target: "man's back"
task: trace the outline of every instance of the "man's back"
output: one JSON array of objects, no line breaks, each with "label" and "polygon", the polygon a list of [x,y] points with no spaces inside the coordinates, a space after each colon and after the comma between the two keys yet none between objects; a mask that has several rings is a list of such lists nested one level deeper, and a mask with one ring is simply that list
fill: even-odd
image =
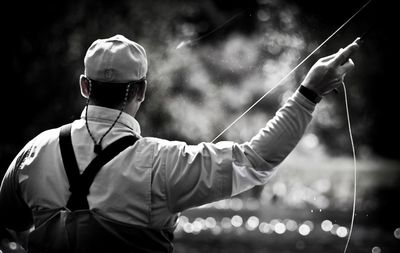
[{"label": "man's back", "polygon": [[[173,225],[175,221],[168,223],[170,213],[165,206],[157,205],[159,209],[164,209],[164,217],[155,218],[151,216],[152,206],[152,173],[157,173],[152,168],[154,152],[157,142],[149,141],[142,137],[132,146],[127,148],[101,168],[91,186],[88,198],[89,208],[109,218],[128,224],[160,228]],[[59,128],[44,132],[27,145],[29,151],[20,166],[19,173],[19,180],[22,194],[24,199],[29,206],[41,209],[57,209],[65,206],[70,195],[68,179],[63,164],[59,147]],[[72,144],[81,174],[96,155],[90,147],[90,140],[85,127],[84,120],[78,120],[73,123],[72,130]],[[90,125],[96,132],[101,133],[107,129],[111,123],[107,121],[107,112],[110,119],[116,111],[105,108],[101,108],[102,113],[99,119],[94,111],[91,117]],[[125,126],[121,122],[135,126],[122,118],[109,135],[104,141],[105,147],[121,137],[138,133]]]},{"label": "man's back", "polygon": [[[18,189],[24,201],[32,211],[35,229],[30,236],[30,250],[34,249],[43,244],[48,247],[56,247],[60,250],[75,246],[82,250],[86,246],[95,246],[105,249],[106,245],[122,247],[124,245],[139,245],[150,241],[145,239],[151,237],[150,245],[156,246],[158,237],[166,237],[161,244],[171,248],[172,234],[176,219],[175,215],[168,211],[165,201],[156,204],[158,211],[152,204],[152,200],[156,201],[157,197],[151,192],[152,180],[156,172],[152,170],[153,156],[153,151],[157,145],[156,138],[149,141],[143,138],[132,146],[128,147],[100,169],[90,187],[90,191],[87,197],[89,209],[77,211],[73,213],[65,208],[71,195],[69,182],[60,151],[59,138],[60,128],[46,131],[42,133],[27,144],[17,162],[18,171],[15,175],[19,183]],[[83,119],[75,121],[72,125],[71,138],[74,152],[79,169],[81,173],[96,156],[92,149],[88,148],[89,137],[85,127],[85,123]],[[105,148],[122,136],[139,135],[140,129],[133,119],[124,115],[104,142]],[[107,121],[119,112],[105,108],[92,108],[90,126],[98,133],[105,132],[111,123]],[[57,239],[49,239],[52,234],[58,234]],[[91,244],[95,239],[98,244]],[[154,216],[152,210],[159,215]]]}]

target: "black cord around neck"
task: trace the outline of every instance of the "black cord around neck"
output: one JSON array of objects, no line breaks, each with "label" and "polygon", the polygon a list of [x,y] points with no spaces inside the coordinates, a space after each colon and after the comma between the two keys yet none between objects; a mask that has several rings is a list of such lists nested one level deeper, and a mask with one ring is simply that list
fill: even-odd
[{"label": "black cord around neck", "polygon": [[104,138],[111,130],[115,125],[122,114],[126,106],[130,89],[131,83],[127,83],[127,85],[123,104],[117,117],[113,122],[109,129],[104,133],[98,142],[97,143],[93,135],[90,130],[88,122],[88,114],[90,98],[92,91],[91,93],[92,85],[91,80],[89,80],[89,93],[86,106],[85,117],[85,124],[88,132],[90,136],[94,143],[94,151],[97,155],[98,154],[102,152],[102,148],[101,144]]}]

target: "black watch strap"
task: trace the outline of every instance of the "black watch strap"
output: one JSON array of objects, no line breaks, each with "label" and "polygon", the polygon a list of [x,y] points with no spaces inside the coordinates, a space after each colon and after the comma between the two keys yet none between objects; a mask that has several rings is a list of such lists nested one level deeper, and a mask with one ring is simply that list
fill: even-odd
[{"label": "black watch strap", "polygon": [[309,100],[312,102],[316,104],[321,101],[322,97],[320,96],[314,91],[302,85],[300,85],[299,90],[299,92]]}]

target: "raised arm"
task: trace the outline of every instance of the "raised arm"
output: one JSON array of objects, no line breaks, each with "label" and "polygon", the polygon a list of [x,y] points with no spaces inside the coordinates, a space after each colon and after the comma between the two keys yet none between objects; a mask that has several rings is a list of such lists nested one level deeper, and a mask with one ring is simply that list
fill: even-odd
[{"label": "raised arm", "polygon": [[322,96],[330,92],[341,84],[345,75],[353,69],[354,65],[349,56],[358,49],[357,40],[345,48],[332,55],[323,58],[316,62],[310,70],[299,88],[270,121],[248,142],[241,144],[230,142],[220,142],[216,144],[204,143],[194,146],[190,146],[183,143],[171,143],[159,150],[160,160],[155,163],[165,168],[165,181],[168,204],[172,212],[178,212],[191,207],[207,203],[235,195],[258,185],[265,184],[272,174],[276,166],[284,160],[297,144],[303,135],[311,119],[316,104]]}]

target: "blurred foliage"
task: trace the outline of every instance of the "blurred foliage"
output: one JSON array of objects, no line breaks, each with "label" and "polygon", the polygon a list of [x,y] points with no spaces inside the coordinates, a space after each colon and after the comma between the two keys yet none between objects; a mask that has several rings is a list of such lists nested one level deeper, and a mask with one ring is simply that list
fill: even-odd
[{"label": "blurred foliage", "polygon": [[[4,121],[0,137],[1,172],[3,173],[11,160],[27,141],[46,129],[59,126],[79,117],[85,102],[80,95],[78,83],[79,76],[83,71],[83,57],[90,44],[96,39],[122,34],[146,47],[150,66],[147,99],[137,116],[142,128],[142,135],[181,140],[191,143],[210,141],[240,114],[273,86],[360,7],[364,1],[353,1],[342,8],[343,0],[329,3],[314,1],[303,2],[278,0],[228,1],[215,0],[197,1],[100,1],[88,0],[43,2],[33,1],[8,3],[4,10],[16,18],[8,22],[6,46],[7,73],[11,78],[1,100],[2,114]],[[385,32],[389,30],[389,23],[382,29],[375,29],[360,53],[353,58],[358,67],[347,79],[350,108],[357,150],[366,155],[373,152],[383,156],[400,158],[389,142],[395,143],[399,141],[398,124],[392,122],[395,92],[377,88],[388,84],[392,81],[386,71],[393,69],[392,65],[386,61],[391,52]],[[268,96],[221,138],[241,142],[249,139],[265,123],[296,88],[309,67],[320,57],[330,54],[345,46],[370,27],[381,10],[379,6],[371,5],[336,36],[281,86]],[[350,154],[343,95],[328,95],[318,108],[314,119],[309,129],[328,150],[335,154]]]},{"label": "blurred foliage", "polygon": [[[3,4],[4,41],[5,72],[1,96],[2,130],[0,134],[0,177],[13,158],[26,142],[44,130],[65,124],[79,117],[85,103],[78,86],[79,75],[83,73],[83,58],[88,47],[94,40],[120,34],[138,42],[146,48],[149,60],[149,86],[146,100],[137,116],[143,135],[182,140],[192,144],[212,139],[266,92],[341,25],[367,1],[359,0],[349,1],[239,0],[227,1],[217,0],[189,1],[169,0],[134,0],[109,1],[88,0],[84,1],[12,1]],[[393,119],[397,116],[397,99],[399,87],[395,80],[395,65],[391,60],[395,44],[390,37],[394,30],[391,11],[398,10],[386,1],[374,1],[279,87],[273,91],[220,139],[241,142],[247,140],[257,132],[294,91],[311,65],[320,57],[336,52],[372,27],[365,44],[353,59],[357,67],[346,79],[354,138],[358,157],[374,160],[375,156],[400,159],[396,146],[400,140],[399,123]],[[320,182],[309,173],[296,171],[300,164],[310,166],[309,158],[320,159],[328,152],[335,155],[351,155],[342,89],[338,95],[328,95],[318,106],[308,131],[300,143],[295,160],[286,160],[291,164],[265,188],[257,187],[251,192],[244,193],[242,197],[268,197],[276,203],[269,210],[280,206],[282,188],[291,193],[298,191],[293,182],[301,177],[302,189]],[[377,167],[378,174],[362,171],[361,195],[364,201],[356,204],[361,212],[357,219],[390,227],[399,210],[392,207],[398,193],[398,180]],[[351,188],[350,166],[335,162],[330,157],[323,161],[314,161],[316,171],[333,177],[332,190],[341,193],[330,200],[349,208]],[[391,188],[371,189],[371,184],[387,185]],[[329,241],[324,249],[336,244]],[[368,230],[365,234],[373,235],[377,234]],[[341,219],[347,223],[348,215]],[[369,218],[364,217],[370,209]],[[391,167],[398,169],[398,163]],[[287,246],[286,239],[281,244]],[[286,205],[282,209],[289,210]]]}]

